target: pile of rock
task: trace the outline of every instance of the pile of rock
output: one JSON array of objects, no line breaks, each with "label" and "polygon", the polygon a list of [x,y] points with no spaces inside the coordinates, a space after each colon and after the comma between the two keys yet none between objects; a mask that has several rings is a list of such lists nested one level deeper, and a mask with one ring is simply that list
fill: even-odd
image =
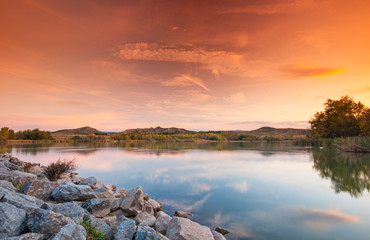
[{"label": "pile of rock", "polygon": [[48,180],[43,173],[44,167],[37,164],[25,163],[7,154],[0,155],[0,238],[9,240],[44,239],[62,240],[73,239],[81,240],[87,238],[86,226],[92,228],[105,235],[106,239],[113,240],[127,239],[144,240],[168,239],[172,240],[203,239],[220,240],[225,238],[219,231],[212,231],[207,227],[186,218],[192,215],[178,211],[173,218],[164,212],[160,203],[144,194],[141,186],[129,191],[122,189],[118,189],[113,185],[107,184],[97,181],[95,177],[83,178],[78,177],[76,173],[66,175],[54,182]]}]

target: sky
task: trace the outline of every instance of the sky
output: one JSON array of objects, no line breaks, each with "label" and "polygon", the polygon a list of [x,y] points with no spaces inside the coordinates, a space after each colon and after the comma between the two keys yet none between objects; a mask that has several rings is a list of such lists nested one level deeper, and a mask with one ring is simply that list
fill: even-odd
[{"label": "sky", "polygon": [[235,0],[231,1],[209,0],[200,1],[152,0],[101,1],[97,0],[20,0],[14,1],[0,0],[0,125],[19,130],[38,128],[51,131],[66,128],[89,126],[105,131],[120,131],[125,129],[141,127],[180,127],[192,130],[252,130],[263,126],[280,127],[309,128],[308,121],[316,111],[321,111],[327,99],[338,99],[344,95],[348,95],[370,107],[370,1],[364,0]]}]

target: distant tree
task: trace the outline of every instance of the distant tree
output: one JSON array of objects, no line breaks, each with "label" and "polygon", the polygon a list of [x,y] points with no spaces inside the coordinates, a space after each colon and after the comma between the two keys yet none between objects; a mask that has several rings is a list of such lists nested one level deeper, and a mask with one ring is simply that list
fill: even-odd
[{"label": "distant tree", "polygon": [[370,126],[369,120],[370,116],[369,109],[365,105],[360,102],[356,103],[351,96],[344,96],[337,100],[328,99],[324,104],[325,108],[323,112],[316,112],[313,118],[309,122],[311,125],[312,133],[313,137],[322,137],[327,138],[346,137],[364,135],[368,135]]},{"label": "distant tree", "polygon": [[14,130],[11,129],[7,127],[2,127],[0,130],[0,138],[5,139],[14,139],[15,137]]}]

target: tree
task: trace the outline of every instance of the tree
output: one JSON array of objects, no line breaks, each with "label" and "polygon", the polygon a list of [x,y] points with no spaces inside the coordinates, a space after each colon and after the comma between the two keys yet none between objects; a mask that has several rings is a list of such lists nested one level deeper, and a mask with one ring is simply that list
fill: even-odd
[{"label": "tree", "polygon": [[313,118],[309,122],[311,125],[312,133],[313,137],[335,138],[336,137],[346,137],[364,135],[368,135],[370,125],[369,120],[370,116],[369,109],[365,105],[360,102],[356,103],[351,97],[347,96],[343,96],[340,100],[335,100],[329,99],[324,103],[325,109],[321,112],[316,112]]}]

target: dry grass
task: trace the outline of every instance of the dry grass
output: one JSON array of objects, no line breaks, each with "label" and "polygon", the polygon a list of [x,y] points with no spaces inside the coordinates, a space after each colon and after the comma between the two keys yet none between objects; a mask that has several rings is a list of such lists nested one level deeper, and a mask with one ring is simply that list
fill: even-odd
[{"label": "dry grass", "polygon": [[58,180],[62,174],[67,173],[69,173],[77,169],[77,166],[75,162],[75,158],[71,160],[64,159],[64,160],[59,159],[55,162],[50,163],[46,168],[44,173],[49,180],[54,181]]}]

